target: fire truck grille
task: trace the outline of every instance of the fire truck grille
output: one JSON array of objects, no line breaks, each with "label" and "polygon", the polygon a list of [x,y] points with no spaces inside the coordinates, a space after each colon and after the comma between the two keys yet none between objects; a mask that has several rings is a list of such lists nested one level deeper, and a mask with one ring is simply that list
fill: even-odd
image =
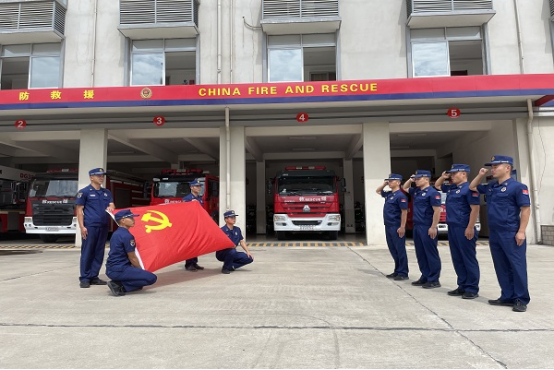
[{"label": "fire truck grille", "polygon": [[45,214],[37,215],[33,216],[33,221],[34,225],[39,226],[62,226],[71,225],[73,219],[73,215]]},{"label": "fire truck grille", "polygon": [[73,220],[74,214],[74,210],[73,205],[38,205],[34,204],[33,207],[33,223],[37,226],[64,226],[71,225]]},{"label": "fire truck grille", "polygon": [[313,220],[315,221],[292,221],[293,224],[297,226],[316,226],[321,224],[321,221]]}]

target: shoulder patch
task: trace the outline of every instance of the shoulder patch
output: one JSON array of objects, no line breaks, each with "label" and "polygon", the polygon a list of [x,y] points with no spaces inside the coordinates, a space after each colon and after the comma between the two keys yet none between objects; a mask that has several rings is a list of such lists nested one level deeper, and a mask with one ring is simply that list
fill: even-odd
[{"label": "shoulder patch", "polygon": [[435,195],[435,199],[441,199],[441,196],[439,195]]},{"label": "shoulder patch", "polygon": [[523,189],[522,192],[524,195],[529,195],[529,191],[527,189]]},{"label": "shoulder patch", "polygon": [[407,202],[407,200],[403,198],[402,197],[401,202]]},{"label": "shoulder patch", "polygon": [[475,197],[479,197],[479,193],[477,192],[472,192],[472,196]]},{"label": "shoulder patch", "polygon": [[77,194],[77,198],[81,198],[83,194],[84,193],[80,192]]},{"label": "shoulder patch", "polygon": [[135,239],[131,239],[130,241],[130,245],[133,247],[135,247],[136,244]]}]

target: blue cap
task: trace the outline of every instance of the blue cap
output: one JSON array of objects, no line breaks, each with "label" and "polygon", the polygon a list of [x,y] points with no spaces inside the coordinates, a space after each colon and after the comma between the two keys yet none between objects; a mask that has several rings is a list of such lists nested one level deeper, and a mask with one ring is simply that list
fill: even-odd
[{"label": "blue cap", "polygon": [[89,171],[89,176],[97,175],[101,175],[106,174],[105,170],[102,168],[94,168]]},{"label": "blue cap", "polygon": [[486,166],[490,166],[498,164],[508,164],[513,166],[513,158],[508,156],[498,155],[492,157],[490,162],[483,164]]},{"label": "blue cap", "polygon": [[125,210],[118,211],[114,216],[116,220],[119,220],[125,218],[133,217],[137,217],[140,215],[136,214],[133,214],[129,209],[125,209]]},{"label": "blue cap", "polygon": [[403,179],[402,175],[393,173],[392,173],[384,180],[397,180],[402,181]]},{"label": "blue cap", "polygon": [[426,170],[417,170],[414,177],[417,178],[427,177],[431,178],[431,172]]},{"label": "blue cap", "polygon": [[199,186],[203,185],[197,180],[199,179],[195,179],[191,182],[189,182],[189,186]]},{"label": "blue cap", "polygon": [[460,172],[464,172],[469,173],[470,171],[470,166],[465,164],[453,164],[450,170],[446,171],[448,173]]},{"label": "blue cap", "polygon": [[234,210],[229,210],[224,213],[224,218],[231,217],[235,217],[239,215],[236,215]]}]

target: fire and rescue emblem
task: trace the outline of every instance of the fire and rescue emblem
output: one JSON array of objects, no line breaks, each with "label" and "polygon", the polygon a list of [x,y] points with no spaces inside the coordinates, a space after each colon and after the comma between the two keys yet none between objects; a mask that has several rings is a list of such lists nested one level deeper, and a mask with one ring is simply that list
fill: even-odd
[{"label": "fire and rescue emblem", "polygon": [[310,207],[307,205],[306,204],[303,208],[303,212],[310,212]]},{"label": "fire and rescue emblem", "polygon": [[504,188],[501,188],[501,192],[505,192],[507,188],[506,187],[502,187]]},{"label": "fire and rescue emblem", "polygon": [[142,89],[140,94],[143,99],[148,99],[152,97],[152,90],[149,88],[146,87]]},{"label": "fire and rescue emblem", "polygon": [[133,247],[135,247],[136,244],[134,239],[133,239],[131,240],[130,241],[130,245]]}]

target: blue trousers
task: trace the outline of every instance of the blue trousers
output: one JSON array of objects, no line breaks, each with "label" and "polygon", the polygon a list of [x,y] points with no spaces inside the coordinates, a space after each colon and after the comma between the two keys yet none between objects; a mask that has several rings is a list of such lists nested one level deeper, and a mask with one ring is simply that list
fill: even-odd
[{"label": "blue trousers", "polygon": [[478,294],[479,288],[480,273],[479,266],[476,256],[476,242],[478,237],[476,228],[474,237],[469,241],[465,236],[465,227],[455,226],[448,225],[448,235],[449,243],[453,265],[457,276],[457,283],[460,290],[466,291]]},{"label": "blue trousers", "polygon": [[432,282],[439,281],[441,269],[441,262],[438,250],[438,238],[431,239],[428,234],[429,226],[419,225],[414,225],[413,234],[416,255],[421,274],[420,281],[425,282]]},{"label": "blue trousers", "polygon": [[499,284],[501,288],[501,293],[500,300],[508,302],[512,302],[516,299],[521,300],[523,304],[528,304],[530,300],[528,285],[526,255],[527,246],[525,241],[521,246],[517,246],[515,239],[516,231],[497,230],[491,227],[489,241],[492,258]]},{"label": "blue trousers", "polygon": [[108,233],[108,225],[100,227],[88,226],[87,229],[87,239],[82,239],[81,255],[80,262],[80,281],[87,281],[89,282],[94,279],[98,278],[101,266],[103,262],[106,242]]},{"label": "blue trousers", "polygon": [[398,226],[385,226],[386,238],[388,247],[395,264],[394,273],[404,276],[408,276],[409,269],[408,268],[408,262],[405,244],[406,239],[405,236],[401,238],[398,235]]},{"label": "blue trousers", "polygon": [[133,266],[127,266],[121,271],[115,271],[111,270],[106,272],[107,276],[112,280],[119,282],[123,285],[126,291],[129,292],[142,288],[142,287],[154,284],[157,280],[157,276],[151,272],[137,268]]},{"label": "blue trousers", "polygon": [[224,263],[222,268],[229,270],[235,270],[245,265],[252,263],[253,259],[246,254],[247,253],[237,251],[236,248],[226,248],[228,249],[221,250],[216,252],[216,258],[220,261]]}]

